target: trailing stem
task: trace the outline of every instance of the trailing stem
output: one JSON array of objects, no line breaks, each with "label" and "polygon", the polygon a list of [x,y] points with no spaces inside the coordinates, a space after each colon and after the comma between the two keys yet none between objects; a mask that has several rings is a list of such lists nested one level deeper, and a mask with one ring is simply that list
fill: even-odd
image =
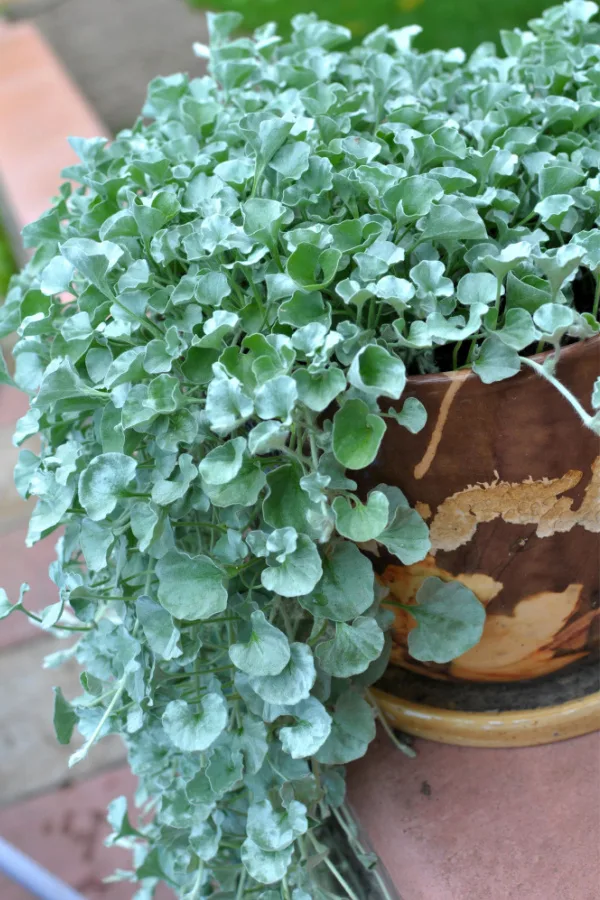
[{"label": "trailing stem", "polygon": [[521,362],[533,369],[538,375],[548,381],[568,402],[579,417],[584,425],[596,433],[600,433],[600,417],[597,413],[594,417],[588,413],[573,394],[542,365],[530,358],[526,357],[520,357]]},{"label": "trailing stem", "polygon": [[407,756],[411,758],[416,758],[416,753],[413,748],[399,739],[394,732],[389,723],[385,715],[371,691],[367,689],[366,694],[367,699],[374,709],[378,719],[394,746]]}]

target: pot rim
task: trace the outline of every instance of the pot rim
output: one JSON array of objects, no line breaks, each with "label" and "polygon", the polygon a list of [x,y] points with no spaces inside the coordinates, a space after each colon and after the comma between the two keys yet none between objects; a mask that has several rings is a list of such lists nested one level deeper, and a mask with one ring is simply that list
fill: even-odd
[{"label": "pot rim", "polygon": [[[446,370],[435,373],[416,375],[408,375],[407,380],[407,387],[412,386],[443,384],[448,385],[448,378],[456,373],[461,373],[462,379],[466,382],[480,381],[479,377],[474,373],[471,366],[455,370]],[[600,350],[600,333],[590,337],[582,339],[561,348],[559,362],[565,357],[572,358],[588,352],[590,345],[597,345]],[[541,364],[556,351],[549,350],[541,353],[533,354],[529,358]],[[529,369],[525,374],[522,368],[511,378],[502,380],[507,382],[512,381],[516,375],[528,374],[535,377],[534,373]]]},{"label": "pot rim", "polygon": [[381,710],[391,726],[416,737],[441,743],[484,748],[500,748],[538,746],[577,737],[600,730],[600,692],[552,706],[515,711],[468,712],[443,709],[393,696],[378,688],[372,688],[373,693]]}]

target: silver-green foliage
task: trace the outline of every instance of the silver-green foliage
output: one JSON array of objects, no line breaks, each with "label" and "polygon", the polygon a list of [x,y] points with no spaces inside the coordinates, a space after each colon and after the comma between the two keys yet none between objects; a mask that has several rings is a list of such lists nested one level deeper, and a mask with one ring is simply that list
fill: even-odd
[{"label": "silver-green foliage", "polygon": [[[18,330],[15,383],[31,395],[31,410],[19,421],[16,442],[41,431],[42,452],[23,451],[16,472],[20,493],[38,497],[28,537],[29,545],[65,525],[52,575],[60,595],[39,617],[42,628],[81,638],[75,648],[52,655],[52,665],[74,654],[85,668],[82,695],[70,703],[57,691],[55,719],[59,740],[68,742],[76,722],[87,743],[72,757],[75,763],[108,731],[123,735],[146,817],[132,829],[122,799],[111,806],[112,841],[132,847],[142,899],[163,879],[183,897],[325,898],[316,883],[314,826],[343,801],[343,766],[362,755],[374,735],[374,708],[364,691],[385,665],[387,623],[365,543],[375,542],[406,565],[427,555],[428,528],[396,486],[381,485],[358,499],[354,472],[372,464],[382,442],[422,429],[426,412],[415,398],[402,399],[407,372],[434,372],[446,343],[488,383],[519,371],[522,351],[537,341],[558,348],[562,340],[597,334],[596,315],[575,309],[576,290],[593,290],[599,274],[600,48],[593,3],[574,0],[532,24],[532,32],[502,34],[503,58],[486,44],[468,59],[459,51],[419,54],[410,50],[410,32],[381,29],[346,51],[347,30],[304,15],[295,19],[292,41],[283,46],[270,26],[245,39],[229,37],[240,20],[233,14],[211,17],[210,77],[161,77],[151,83],[143,119],[113,140],[72,140],[81,162],[71,167],[53,208],[25,230],[26,244],[37,248],[26,270],[14,279],[0,317],[0,336]],[[467,650],[481,635],[484,611],[468,589],[431,580],[420,591],[409,648],[417,658],[444,662]],[[26,607],[0,593],[0,619]]]}]

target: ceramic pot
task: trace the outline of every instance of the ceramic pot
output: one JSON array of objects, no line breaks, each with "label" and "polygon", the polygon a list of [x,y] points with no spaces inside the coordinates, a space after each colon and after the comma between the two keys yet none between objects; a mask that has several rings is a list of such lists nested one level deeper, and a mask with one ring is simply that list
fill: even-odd
[{"label": "ceramic pot", "polygon": [[[391,665],[384,682],[385,691],[409,702],[431,692],[431,679],[448,683],[436,690],[456,700],[452,685],[476,685],[476,695],[489,695],[491,707],[497,710],[509,684],[515,697],[523,684],[561,674],[570,686],[568,696],[560,686],[549,693],[549,708],[595,693],[596,660],[600,645],[599,594],[600,570],[600,444],[597,435],[583,426],[568,402],[550,384],[526,367],[515,377],[486,386],[469,370],[409,378],[404,396],[418,397],[429,413],[425,429],[415,436],[391,421],[376,462],[363,475],[360,487],[365,492],[381,482],[399,486],[430,526],[431,554],[423,562],[403,567],[379,545],[375,562],[378,576],[397,600],[410,606],[422,581],[430,575],[460,581],[472,589],[485,606],[487,615],[481,643],[448,665],[422,664],[410,658],[407,648],[407,634],[416,623],[411,614],[395,609]],[[594,381],[600,373],[600,337],[570,345],[561,351],[556,374],[588,410]],[[525,709],[538,708],[530,686]],[[485,714],[472,698],[466,702],[472,713]],[[573,675],[575,669],[588,673],[582,678]]]}]

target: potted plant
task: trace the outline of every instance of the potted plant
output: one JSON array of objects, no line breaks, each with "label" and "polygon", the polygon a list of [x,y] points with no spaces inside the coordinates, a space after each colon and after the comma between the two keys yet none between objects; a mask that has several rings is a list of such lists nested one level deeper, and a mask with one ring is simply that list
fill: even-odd
[{"label": "potted plant", "polygon": [[[370,688],[384,676],[394,635],[394,658],[445,677],[476,652],[501,578],[460,553],[488,522],[566,536],[597,529],[564,492],[585,487],[588,453],[598,428],[599,383],[589,369],[598,352],[598,68],[600,54],[594,4],[574,0],[531,23],[531,31],[502,34],[506,57],[484,45],[468,59],[460,51],[413,53],[409,31],[376,30],[358,47],[343,49],[349,31],[308,15],[295,18],[291,42],[282,44],[271,26],[236,40],[237,14],[210,16],[209,77],[161,77],[151,83],[142,119],[114,139],[73,140],[79,158],[50,211],[24,230],[26,245],[37,248],[24,272],[14,278],[1,316],[2,333],[17,330],[15,383],[31,395],[31,410],[17,423],[16,443],[41,432],[41,454],[22,450],[15,477],[22,496],[38,496],[28,535],[29,545],[64,525],[52,574],[60,597],[38,616],[27,610],[25,599],[2,598],[1,616],[25,611],[41,628],[76,640],[48,660],[52,666],[74,655],[84,667],[82,696],[68,700],[56,693],[55,724],[59,740],[68,744],[76,724],[86,741],[70,760],[76,765],[107,731],[122,734],[139,787],[140,822],[132,826],[124,797],[110,805],[111,841],[133,847],[138,898],[150,897],[161,880],[190,900],[212,896],[298,899],[333,896],[318,880],[322,869],[353,893],[319,841],[318,825],[332,812],[357,847],[344,795],[344,766],[365,754],[386,700]],[[536,502],[502,503],[513,482],[554,497],[561,513],[550,526]],[[584,473],[557,488],[543,458],[550,453]],[[470,491],[495,490],[491,502],[460,498]],[[498,530],[493,555],[504,559],[508,537]]]}]

